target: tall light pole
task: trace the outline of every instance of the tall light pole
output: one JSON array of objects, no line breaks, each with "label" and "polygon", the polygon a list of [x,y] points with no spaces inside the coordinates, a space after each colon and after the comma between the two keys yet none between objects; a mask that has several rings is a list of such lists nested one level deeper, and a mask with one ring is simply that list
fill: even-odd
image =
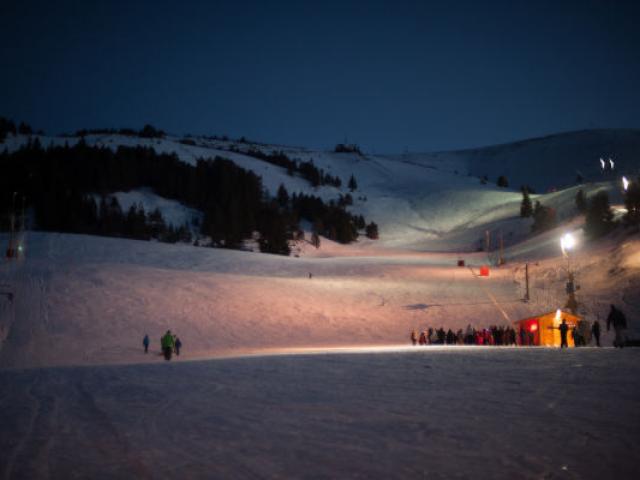
[{"label": "tall light pole", "polygon": [[568,296],[567,302],[565,306],[567,308],[574,314],[576,314],[577,308],[577,301],[575,297],[575,290],[574,275],[572,271],[571,272],[570,256],[569,252],[574,248],[576,243],[574,237],[569,232],[568,234],[563,235],[560,242],[563,255],[567,260],[567,277],[566,292]]}]

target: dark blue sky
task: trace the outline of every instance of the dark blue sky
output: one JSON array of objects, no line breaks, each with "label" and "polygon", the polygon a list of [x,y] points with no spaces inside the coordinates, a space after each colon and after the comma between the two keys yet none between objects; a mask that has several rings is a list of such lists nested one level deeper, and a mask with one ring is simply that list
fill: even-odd
[{"label": "dark blue sky", "polygon": [[327,148],[344,139],[361,144],[366,151],[391,152],[448,149],[491,144],[562,131],[587,128],[640,127],[640,2],[636,1],[415,1],[255,1],[161,2],[76,1],[38,2],[0,2],[0,115],[27,122],[52,134],[84,128],[154,125],[174,133],[243,135],[256,140]]}]

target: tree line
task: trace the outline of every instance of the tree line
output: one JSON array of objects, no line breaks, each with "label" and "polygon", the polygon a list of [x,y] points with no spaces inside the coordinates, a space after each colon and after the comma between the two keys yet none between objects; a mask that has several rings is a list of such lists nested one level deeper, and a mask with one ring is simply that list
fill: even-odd
[{"label": "tree line", "polygon": [[[574,200],[577,213],[585,215],[585,232],[589,238],[595,239],[604,236],[615,228],[616,224],[610,202],[608,193],[602,189],[588,199],[582,189],[578,189]],[[555,211],[552,207],[544,206],[537,200],[533,206],[529,195],[530,191],[527,187],[522,187],[523,198],[521,203],[520,214],[522,218],[533,217],[532,232],[541,232],[556,227],[556,216]],[[622,218],[622,224],[626,227],[630,227],[636,229],[640,228],[640,176],[634,181],[630,182],[624,194],[624,200],[626,212]]]},{"label": "tree line", "polygon": [[305,161],[300,161],[289,158],[283,151],[274,151],[270,153],[266,153],[261,150],[252,147],[245,151],[242,151],[233,144],[228,150],[237,153],[241,153],[251,157],[256,158],[287,170],[288,175],[292,176],[296,173],[309,182],[314,187],[328,185],[340,188],[342,184],[341,178],[333,176],[316,167],[313,160]]},{"label": "tree line", "polygon": [[299,229],[298,223],[302,218],[317,226],[317,232],[344,244],[355,240],[365,220],[346,212],[345,206],[332,201],[327,205],[318,198],[295,194],[284,206],[264,191],[260,177],[219,156],[212,159],[199,159],[194,167],[181,161],[176,154],[158,153],[147,147],[118,147],[115,151],[107,147],[88,146],[82,138],[77,144],[43,148],[37,139],[30,141],[15,152],[0,153],[0,166],[4,174],[0,177],[0,211],[6,214],[12,207],[12,192],[17,192],[26,199],[28,209],[32,207],[37,228],[45,230],[124,236],[135,238],[158,238],[165,241],[190,240],[188,226],[174,227],[166,225],[159,212],[147,212],[138,204],[124,213],[111,193],[148,187],[160,196],[178,201],[204,213],[198,229],[200,234],[211,239],[210,246],[238,248],[257,231],[261,252],[289,254],[288,242]]}]

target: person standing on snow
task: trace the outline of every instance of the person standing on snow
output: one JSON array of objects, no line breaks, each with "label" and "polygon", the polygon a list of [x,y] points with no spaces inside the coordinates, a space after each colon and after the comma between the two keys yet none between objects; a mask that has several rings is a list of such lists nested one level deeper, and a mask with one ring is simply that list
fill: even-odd
[{"label": "person standing on snow", "polygon": [[182,343],[178,337],[176,335],[175,342],[175,349],[176,355],[180,356],[180,349],[182,345]]},{"label": "person standing on snow", "polygon": [[592,330],[592,334],[596,341],[597,348],[598,347],[600,347],[600,325],[598,321],[599,320],[595,320],[591,330]]},{"label": "person standing on snow", "polygon": [[143,341],[144,350],[145,354],[148,353],[148,349],[150,341],[149,338],[148,334],[145,334]]},{"label": "person standing on snow", "polygon": [[162,338],[161,343],[164,356],[166,360],[171,360],[172,353],[174,346],[174,339],[169,329],[166,334]]},{"label": "person standing on snow", "polygon": [[610,312],[607,319],[607,331],[609,331],[612,324],[615,332],[615,338],[613,343],[614,347],[623,348],[626,340],[624,331],[627,327],[626,318],[623,312],[615,307],[612,303],[610,306],[611,307]]},{"label": "person standing on snow", "polygon": [[565,319],[563,319],[561,325],[558,327],[560,331],[561,339],[561,348],[568,348],[567,337],[567,335],[569,328],[567,324]]},{"label": "person standing on snow", "polygon": [[416,331],[414,330],[412,330],[410,337],[411,340],[413,345],[417,345],[416,344],[418,340],[418,336]]}]

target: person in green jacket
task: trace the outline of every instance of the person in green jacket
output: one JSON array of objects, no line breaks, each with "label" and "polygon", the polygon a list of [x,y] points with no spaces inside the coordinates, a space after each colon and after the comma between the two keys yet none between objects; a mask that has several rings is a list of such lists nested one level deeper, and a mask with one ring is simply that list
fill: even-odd
[{"label": "person in green jacket", "polygon": [[164,354],[165,360],[171,360],[172,353],[174,348],[174,338],[170,330],[167,330],[167,333],[162,337],[161,342],[162,349]]}]

